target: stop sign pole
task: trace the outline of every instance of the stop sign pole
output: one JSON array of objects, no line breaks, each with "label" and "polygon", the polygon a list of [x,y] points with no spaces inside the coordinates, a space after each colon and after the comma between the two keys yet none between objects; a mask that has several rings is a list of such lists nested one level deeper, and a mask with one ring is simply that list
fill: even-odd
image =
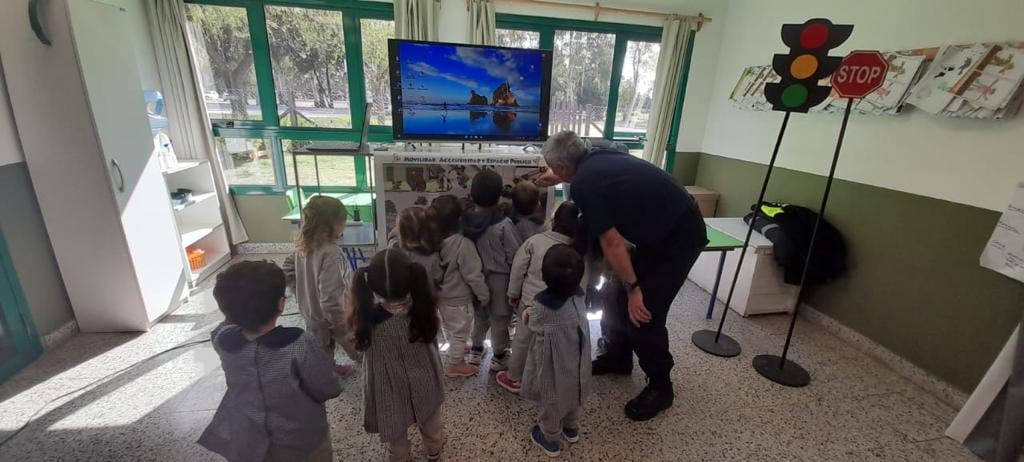
[{"label": "stop sign pole", "polygon": [[855,99],[860,99],[875,91],[884,83],[888,68],[888,63],[878,51],[855,51],[845,57],[837,70],[832,74],[831,81],[833,90],[841,97],[847,98],[843,119],[819,210],[813,229],[800,279],[796,300],[783,350],[781,356],[769,355],[757,355],[753,361],[753,366],[760,374],[777,383],[794,387],[802,387],[809,383],[810,377],[806,370],[796,363],[787,359],[806,279],[814,252],[819,229],[826,209],[851,110]]}]

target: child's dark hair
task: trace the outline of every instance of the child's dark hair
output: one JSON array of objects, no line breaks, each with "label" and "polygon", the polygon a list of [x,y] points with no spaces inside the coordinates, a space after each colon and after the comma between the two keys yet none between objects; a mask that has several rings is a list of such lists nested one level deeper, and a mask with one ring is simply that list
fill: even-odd
[{"label": "child's dark hair", "polygon": [[279,313],[279,303],[285,295],[286,281],[284,271],[273,262],[263,260],[259,261],[244,261],[233,264],[217,276],[213,294],[220,310],[228,321],[248,331],[255,331],[273,320]]},{"label": "child's dark hair", "polygon": [[440,240],[437,235],[436,227],[427,222],[425,209],[421,207],[410,207],[403,210],[399,215],[396,227],[400,245],[403,250],[414,252],[424,255],[428,255],[438,252],[440,248]]},{"label": "child's dark hair", "polygon": [[427,220],[435,229],[440,239],[446,238],[460,231],[463,208],[458,198],[452,195],[443,195],[432,200],[430,206],[425,212],[425,216]]},{"label": "child's dark hair", "polygon": [[580,289],[580,283],[584,270],[584,263],[582,257],[568,245],[560,244],[551,247],[546,253],[542,263],[542,278],[547,286],[547,290],[557,296],[564,297],[570,297],[576,294]]},{"label": "child's dark hair", "polygon": [[369,266],[357,270],[353,277],[351,301],[352,305],[346,320],[349,330],[352,334],[356,349],[364,351],[370,347],[376,307],[374,293],[388,301],[398,300],[410,295],[411,303],[408,313],[410,319],[409,332],[409,343],[421,342],[426,343],[435,342],[439,328],[439,319],[436,306],[436,297],[431,288],[430,278],[422,265],[412,262],[404,251],[389,249],[377,253],[371,260]]},{"label": "child's dark hair", "polygon": [[533,182],[524,180],[519,182],[512,188],[511,199],[516,213],[521,217],[528,217],[534,214],[539,206],[540,202],[540,191]]},{"label": "child's dark hair", "polygon": [[341,201],[333,197],[327,196],[313,196],[307,203],[302,211],[302,228],[296,238],[296,244],[299,250],[308,256],[323,246],[336,240],[336,226],[347,221],[347,210]]},{"label": "child's dark hair", "polygon": [[492,207],[498,204],[503,188],[503,181],[500,175],[496,172],[492,170],[482,170],[472,179],[472,183],[470,189],[470,197],[475,204],[481,207]]},{"label": "child's dark hair", "polygon": [[562,234],[571,238],[576,238],[579,225],[579,209],[574,202],[567,201],[560,204],[553,216],[551,226],[552,231]]}]

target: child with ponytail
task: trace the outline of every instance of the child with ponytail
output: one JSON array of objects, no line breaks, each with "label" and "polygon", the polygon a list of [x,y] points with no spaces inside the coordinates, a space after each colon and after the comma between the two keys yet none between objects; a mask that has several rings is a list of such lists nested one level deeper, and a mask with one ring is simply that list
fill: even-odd
[{"label": "child with ponytail", "polygon": [[[341,346],[352,361],[358,361],[359,355],[346,334],[343,311],[348,295],[352,272],[350,266],[337,242],[343,233],[347,217],[346,208],[338,199],[326,196],[313,196],[303,210],[302,228],[296,238],[296,252],[287,258],[284,265],[289,285],[296,297],[299,310],[305,322],[307,330],[318,340],[318,344],[333,356],[336,344]],[[341,376],[351,371],[351,366],[339,366],[335,369]]]},{"label": "child with ponytail", "polygon": [[364,383],[364,428],[369,433],[377,433],[388,448],[389,461],[410,461],[410,443],[406,434],[410,426],[417,425],[423,438],[427,460],[439,460],[444,440],[441,407],[444,400],[442,365],[436,339],[440,327],[436,299],[429,276],[424,266],[413,262],[401,249],[389,248],[373,256],[368,267],[358,269],[355,273],[347,325],[357,349],[363,353]]}]

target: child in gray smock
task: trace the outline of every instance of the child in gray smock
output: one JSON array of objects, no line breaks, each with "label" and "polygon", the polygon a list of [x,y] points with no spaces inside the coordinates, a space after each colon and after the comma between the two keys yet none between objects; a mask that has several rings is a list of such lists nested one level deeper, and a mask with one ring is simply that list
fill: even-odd
[{"label": "child in gray smock", "polygon": [[441,408],[444,398],[441,360],[436,341],[439,325],[436,301],[426,270],[419,264],[412,262],[402,250],[390,248],[374,256],[368,267],[358,269],[354,275],[352,305],[347,321],[349,328],[354,334],[355,345],[363,354],[364,384],[364,428],[369,433],[377,433],[388,448],[390,461],[409,461],[411,454],[407,433],[410,426],[417,425],[423,438],[427,460],[439,460],[444,440]]},{"label": "child in gray smock", "polygon": [[388,246],[398,248],[404,251],[411,261],[420,264],[426,269],[432,283],[432,287],[436,289],[440,284],[442,276],[440,264],[439,252],[441,245],[436,229],[427,222],[425,209],[421,207],[408,207],[400,212],[395,228],[394,237],[389,239]]},{"label": "child in gray smock", "polygon": [[476,307],[471,338],[472,342],[469,363],[479,365],[484,357],[484,343],[489,331],[493,352],[491,371],[499,371],[507,369],[510,340],[509,331],[513,310],[503,295],[507,293],[511,267],[515,253],[523,242],[512,221],[497,207],[503,188],[503,181],[499,174],[491,170],[483,170],[473,178],[470,191],[474,206],[464,214],[462,230],[464,235],[474,242],[482,262],[484,276],[491,297],[488,304]]},{"label": "child in gray smock", "polygon": [[324,402],[339,395],[342,390],[333,371],[333,360],[312,335],[300,329],[275,326],[284,305],[285,275],[275,264],[263,261],[246,261],[234,264],[218,275],[213,294],[226,319],[211,332],[213,346],[220,358],[227,385],[227,390],[211,422],[199,439],[199,444],[231,461],[332,461],[331,437]]},{"label": "child in gray smock", "polygon": [[[548,250],[558,244],[568,245],[572,243],[578,223],[579,209],[571,202],[563,202],[556,210],[551,223],[552,230],[543,232],[527,239],[517,252],[513,261],[508,294],[509,303],[517,309],[517,314],[521,319],[523,311],[536,303],[535,297],[547,287],[542,278],[542,264]],[[532,337],[531,330],[521,323],[516,327],[512,342],[509,370],[496,373],[496,382],[505,389],[514,393],[520,393],[520,383]]]},{"label": "child in gray smock", "polygon": [[545,218],[542,213],[541,196],[540,191],[532,181],[522,180],[514,185],[511,192],[512,203],[515,213],[515,225],[520,236],[524,241],[535,235],[544,231],[544,224]]},{"label": "child in gray smock", "polygon": [[531,440],[548,455],[553,457],[560,454],[562,438],[573,444],[579,440],[579,423],[584,402],[589,394],[591,374],[590,336],[583,295],[579,287],[583,272],[583,261],[577,252],[567,245],[557,245],[548,250],[543,262],[542,272],[547,288],[536,296],[536,302],[524,315],[524,321],[533,334],[522,383],[522,396],[538,404],[539,410],[538,424],[531,429]]}]

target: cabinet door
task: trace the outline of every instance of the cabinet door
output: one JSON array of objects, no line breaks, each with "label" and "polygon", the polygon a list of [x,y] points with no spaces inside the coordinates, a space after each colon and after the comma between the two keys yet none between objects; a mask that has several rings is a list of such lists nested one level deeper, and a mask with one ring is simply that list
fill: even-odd
[{"label": "cabinet door", "polygon": [[90,107],[110,178],[110,182],[120,209],[123,210],[131,198],[142,174],[153,155],[153,143],[147,115],[126,12],[122,8],[96,0],[76,0],[67,2],[72,35]]}]

